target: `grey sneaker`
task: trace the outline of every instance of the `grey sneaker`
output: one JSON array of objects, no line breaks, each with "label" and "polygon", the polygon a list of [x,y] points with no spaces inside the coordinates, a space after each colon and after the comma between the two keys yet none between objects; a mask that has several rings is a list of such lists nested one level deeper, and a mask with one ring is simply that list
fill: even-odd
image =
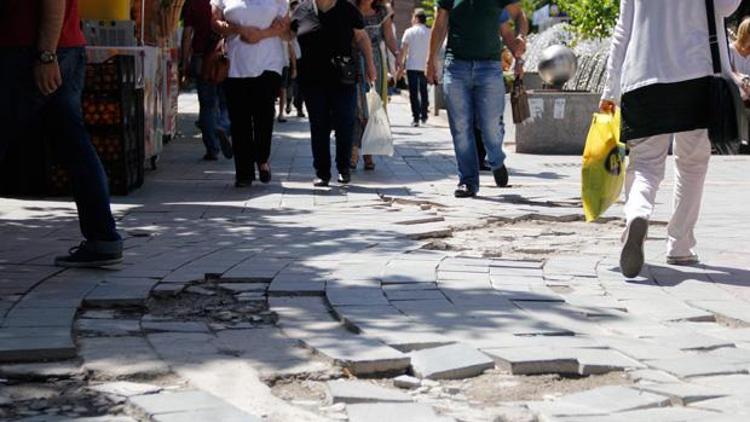
[{"label": "grey sneaker", "polygon": [[621,273],[627,278],[632,278],[637,277],[640,273],[644,263],[644,244],[648,230],[648,220],[640,217],[633,220],[628,227],[624,245],[621,253],[620,262]]},{"label": "grey sneaker", "polygon": [[122,252],[110,253],[104,253],[93,250],[88,246],[86,241],[82,241],[79,246],[71,248],[68,255],[56,257],[54,262],[56,266],[74,268],[96,268],[112,266],[123,262]]}]

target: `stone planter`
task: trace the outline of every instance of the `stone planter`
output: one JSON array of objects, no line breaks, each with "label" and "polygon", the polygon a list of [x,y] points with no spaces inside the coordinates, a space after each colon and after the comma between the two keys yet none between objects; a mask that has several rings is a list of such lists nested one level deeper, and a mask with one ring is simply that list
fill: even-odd
[{"label": "stone planter", "polygon": [[531,91],[528,94],[531,113],[531,118],[525,122],[516,126],[516,152],[533,154],[582,155],[593,114],[598,108],[599,94],[585,92]]}]

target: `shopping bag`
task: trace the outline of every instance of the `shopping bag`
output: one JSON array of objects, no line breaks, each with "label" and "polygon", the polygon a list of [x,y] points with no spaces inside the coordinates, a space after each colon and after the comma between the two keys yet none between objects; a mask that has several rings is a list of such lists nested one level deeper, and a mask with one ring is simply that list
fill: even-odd
[{"label": "shopping bag", "polygon": [[614,115],[606,113],[595,113],[588,135],[583,155],[582,182],[582,198],[585,217],[588,222],[595,220],[607,210],[619,197],[624,184],[626,167],[625,145],[620,142],[620,114],[619,109]]},{"label": "shopping bag", "polygon": [[389,120],[381,98],[373,88],[367,94],[367,99],[369,114],[369,118],[363,134],[361,150],[361,154],[366,155],[381,155],[392,156],[394,151],[393,146],[393,139]]},{"label": "shopping bag", "polygon": [[511,101],[513,120],[514,124],[519,124],[531,117],[530,108],[527,93],[522,78],[517,77],[513,83],[510,97]]}]

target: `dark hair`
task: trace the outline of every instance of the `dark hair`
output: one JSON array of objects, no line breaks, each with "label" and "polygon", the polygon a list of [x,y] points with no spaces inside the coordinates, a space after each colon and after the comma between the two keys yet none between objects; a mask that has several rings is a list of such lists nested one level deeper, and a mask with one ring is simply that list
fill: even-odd
[{"label": "dark hair", "polygon": [[[383,0],[373,0],[372,2],[372,6],[371,6],[374,10],[378,10],[380,8],[384,8],[387,1]],[[354,0],[355,6],[360,7],[362,0]]]},{"label": "dark hair", "polygon": [[418,19],[419,23],[424,24],[426,24],[427,20],[427,16],[425,10],[421,8],[416,8],[414,11],[414,16]]}]

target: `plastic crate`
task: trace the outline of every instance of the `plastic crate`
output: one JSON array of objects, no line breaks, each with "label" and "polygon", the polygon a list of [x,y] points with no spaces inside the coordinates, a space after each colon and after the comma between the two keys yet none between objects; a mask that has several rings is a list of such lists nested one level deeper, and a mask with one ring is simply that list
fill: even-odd
[{"label": "plastic crate", "polygon": [[123,47],[132,47],[137,45],[137,41],[135,31],[135,22],[127,20],[84,20],[82,23],[82,29],[88,45],[92,46]]}]

